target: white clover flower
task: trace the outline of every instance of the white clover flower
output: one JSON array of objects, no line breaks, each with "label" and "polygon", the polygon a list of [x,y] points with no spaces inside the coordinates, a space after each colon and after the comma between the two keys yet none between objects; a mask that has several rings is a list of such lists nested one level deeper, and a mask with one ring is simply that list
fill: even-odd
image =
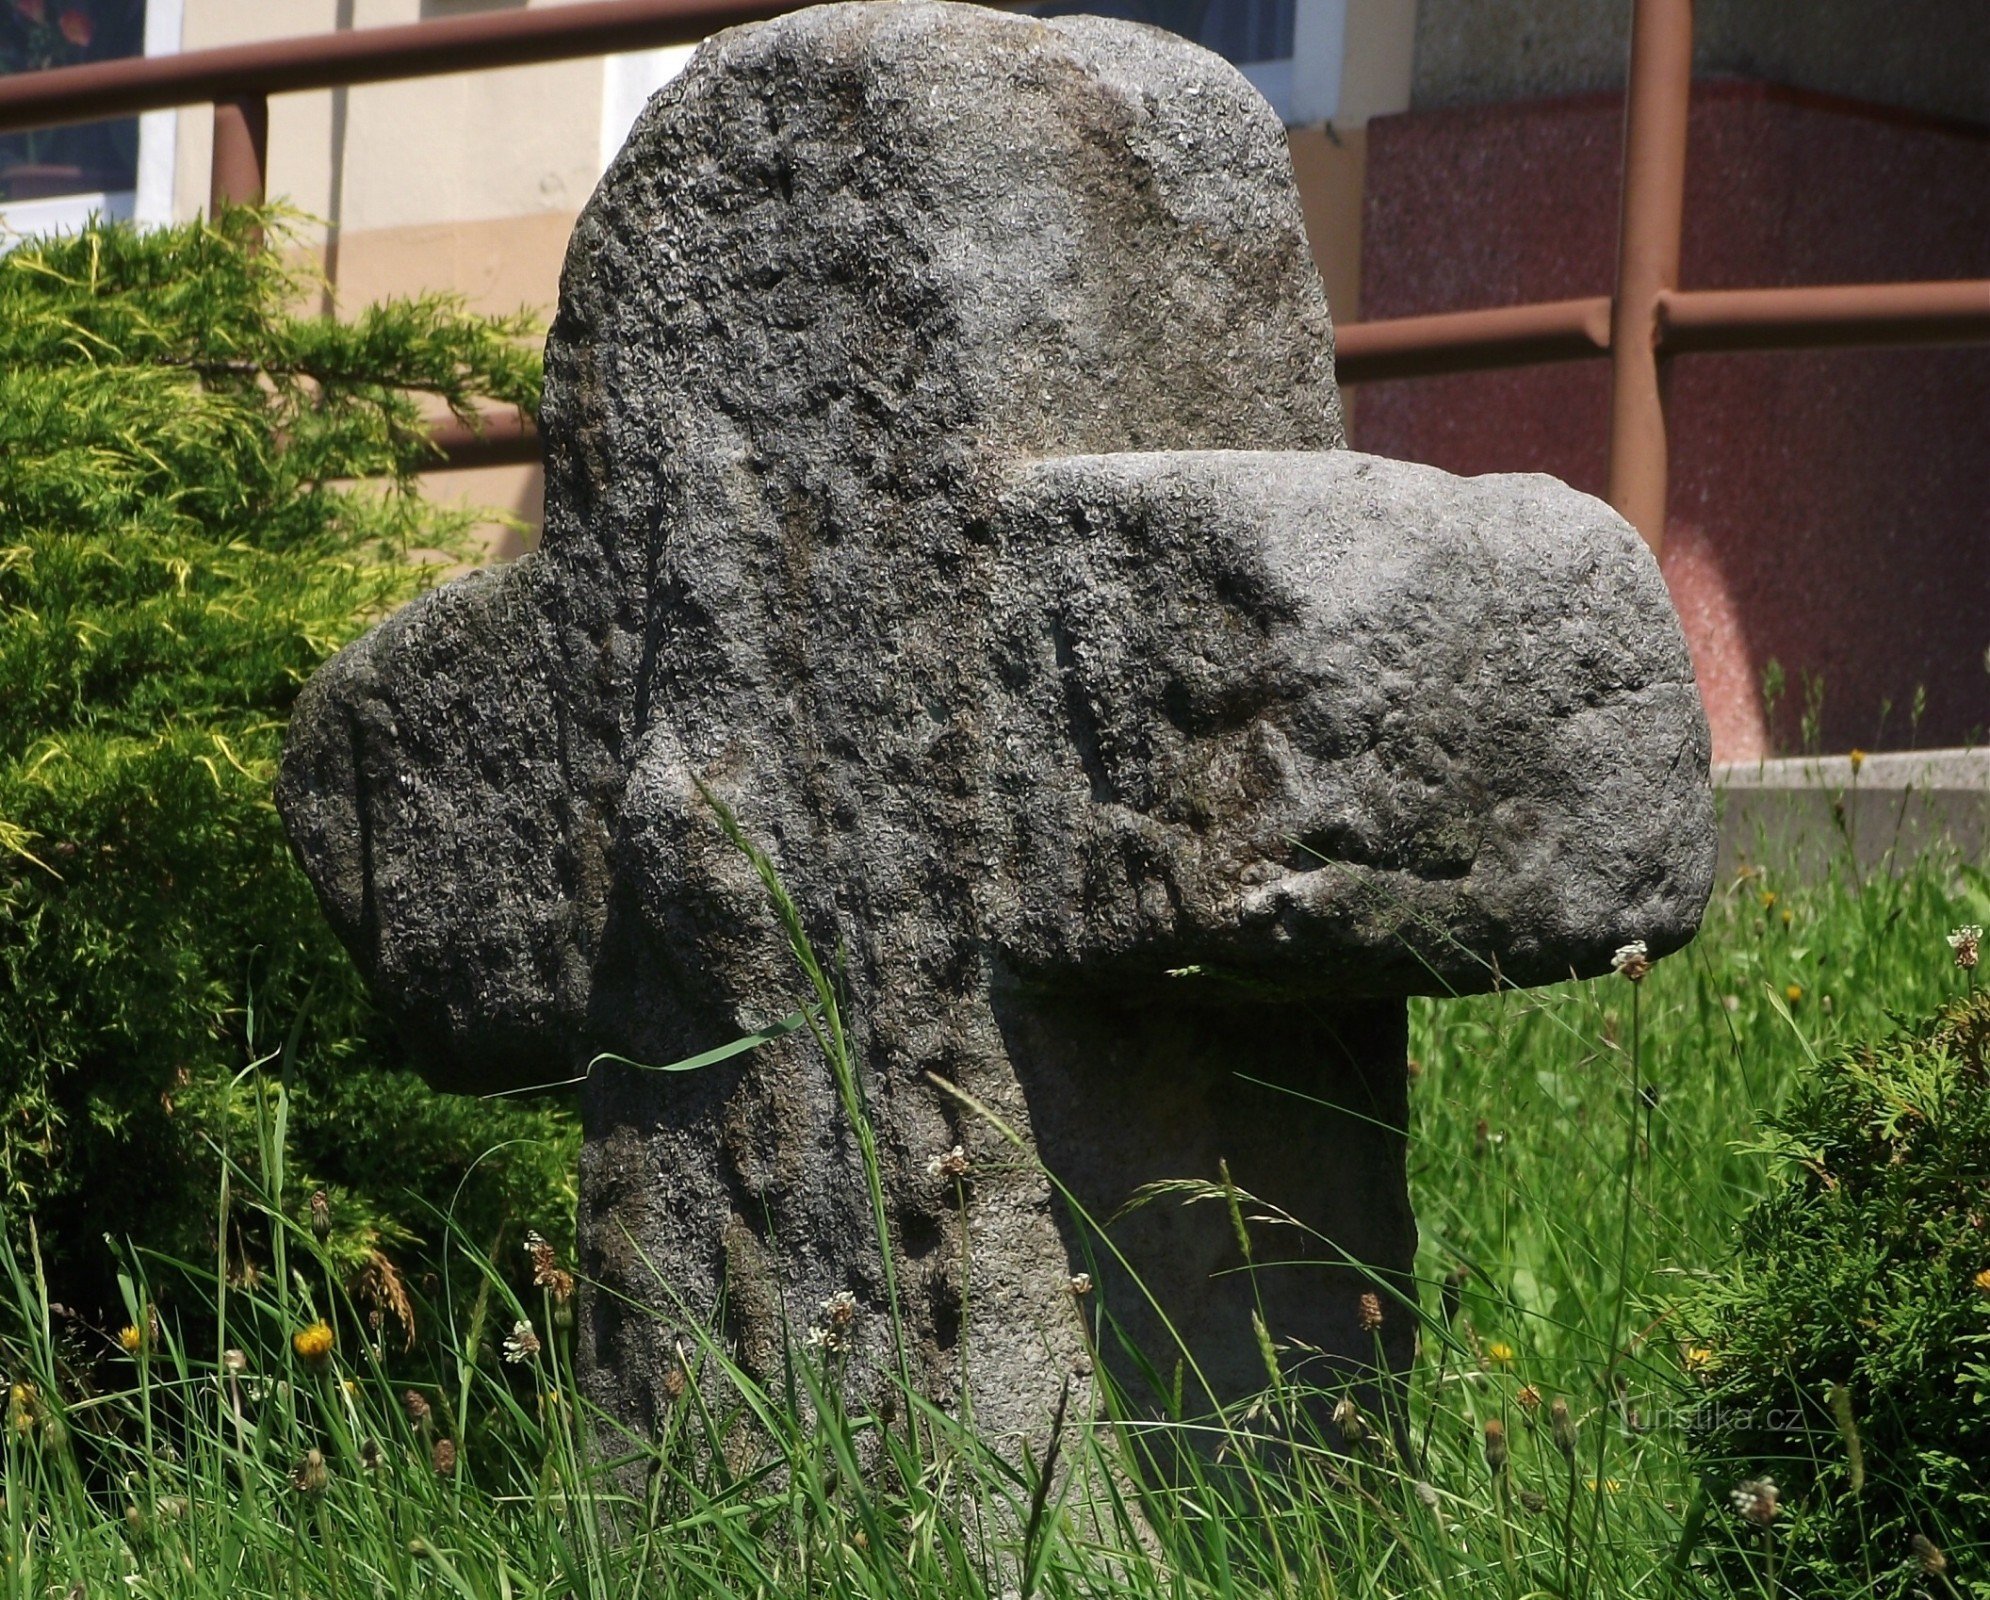
[{"label": "white clover flower", "polygon": [[514,1326],[502,1347],[503,1358],[507,1363],[518,1364],[527,1361],[538,1355],[542,1348],[542,1343],[529,1321],[520,1319]]},{"label": "white clover flower", "polygon": [[1980,925],[1966,925],[1955,929],[1947,936],[1947,942],[1954,954],[1954,963],[1957,968],[1966,971],[1974,970],[1979,963],[1983,930]]},{"label": "white clover flower", "polygon": [[1619,948],[1612,957],[1612,970],[1633,983],[1640,982],[1648,974],[1652,966],[1646,942],[1642,940],[1634,940]]},{"label": "white clover flower", "polygon": [[1735,1510],[1742,1518],[1758,1528],[1767,1528],[1773,1523],[1779,1511],[1779,1490],[1773,1479],[1764,1477],[1740,1483],[1731,1493],[1731,1500]]},{"label": "white clover flower", "polygon": [[807,1339],[809,1346],[840,1354],[851,1348],[851,1336],[857,1316],[857,1302],[853,1293],[847,1290],[837,1292],[821,1302],[818,1322],[809,1329]]}]

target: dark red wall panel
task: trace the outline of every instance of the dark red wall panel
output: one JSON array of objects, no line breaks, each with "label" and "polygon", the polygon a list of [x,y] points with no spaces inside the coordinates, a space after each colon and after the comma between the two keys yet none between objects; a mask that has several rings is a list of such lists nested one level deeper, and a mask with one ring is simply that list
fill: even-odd
[{"label": "dark red wall panel", "polygon": [[[1724,760],[1795,747],[1805,678],[1821,679],[1825,747],[1904,747],[1917,686],[1927,698],[1916,744],[1967,742],[1990,722],[1990,351],[1978,348],[1684,356],[1670,365],[1672,489],[1665,571],[1686,626]],[[1751,84],[1696,85],[1690,133],[1682,286],[1711,288],[1990,276],[1990,136],[1978,130]],[[1613,268],[1622,111],[1614,95],[1405,114],[1369,124],[1362,315],[1379,318],[1610,292]],[[1353,400],[1353,443],[1376,454],[1430,461],[1457,472],[1546,471],[1601,494],[1607,445],[1607,367],[1602,362],[1361,386]],[[1773,659],[1791,684],[1772,728],[1764,723],[1759,685]]]}]

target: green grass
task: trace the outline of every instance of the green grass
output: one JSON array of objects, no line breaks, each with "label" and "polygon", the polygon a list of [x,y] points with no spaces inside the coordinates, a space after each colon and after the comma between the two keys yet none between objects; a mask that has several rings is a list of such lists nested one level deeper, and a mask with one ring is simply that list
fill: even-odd
[{"label": "green grass", "polygon": [[[1144,1483],[1120,1431],[1072,1411],[1055,1447],[1009,1460],[912,1397],[889,1420],[843,1412],[834,1353],[798,1347],[785,1385],[761,1390],[711,1346],[685,1350],[686,1388],[660,1440],[625,1438],[586,1410],[568,1362],[567,1309],[532,1279],[519,1237],[456,1241],[441,1280],[415,1289],[428,1365],[375,1346],[284,1183],[286,1101],[272,1059],[237,1080],[255,1148],[228,1152],[215,1236],[260,1239],[261,1270],[147,1257],[126,1263],[132,1344],[65,1318],[38,1289],[32,1239],[15,1239],[1,1350],[11,1385],[0,1555],[6,1596],[91,1595],[864,1596],[1091,1596],[1676,1595],[1724,1593],[1708,1553],[1741,1543],[1722,1485],[1694,1481],[1681,1428],[1699,1393],[1670,1310],[1682,1288],[1727,1258],[1734,1219],[1763,1190],[1764,1166],[1743,1150],[1812,1060],[1930,1012],[1959,985],[1942,936],[1959,921],[1987,921],[1982,875],[1930,859],[1858,883],[1848,873],[1811,888],[1753,876],[1721,885],[1701,939],[1638,985],[1616,979],[1414,1007],[1412,1183],[1421,1225],[1421,1305],[1384,1308],[1422,1320],[1422,1354],[1407,1390],[1407,1451],[1385,1422],[1349,1457],[1321,1449],[1271,1331],[1266,1394],[1250,1413],[1214,1422],[1231,1433],[1219,1464]],[[306,1362],[291,1337],[322,1316],[338,1331],[329,1361]],[[809,1019],[832,1056],[841,1047],[826,979]],[[527,1321],[543,1348],[507,1362],[502,1346]],[[1492,1424],[1505,1468],[1488,1464]]]}]

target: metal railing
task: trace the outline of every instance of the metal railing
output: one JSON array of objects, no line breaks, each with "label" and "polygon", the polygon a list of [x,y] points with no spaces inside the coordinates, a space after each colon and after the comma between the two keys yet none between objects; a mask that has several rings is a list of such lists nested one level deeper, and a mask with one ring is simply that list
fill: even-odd
[{"label": "metal railing", "polygon": [[1338,333],[1341,376],[1353,382],[1607,356],[1613,364],[1607,497],[1656,551],[1662,547],[1667,499],[1668,445],[1662,379],[1667,360],[1683,353],[1963,342],[1990,339],[1990,280],[1697,291],[1679,288],[1693,21],[1691,0],[1634,0],[1617,268],[1613,296],[1351,324]]},{"label": "metal railing", "polygon": [[[1672,356],[1693,352],[1990,341],[1990,280],[1705,291],[1683,289],[1678,281],[1692,53],[1692,0],[1634,0],[1616,286],[1611,296],[1344,324],[1337,331],[1338,374],[1348,384],[1607,356],[1613,366],[1608,498],[1657,551],[1663,542],[1668,471],[1662,372]],[[207,102],[215,107],[212,202],[254,203],[265,197],[269,96],[694,42],[721,28],[795,9],[777,0],[594,0],[542,10],[487,14],[43,71],[0,79],[0,133]],[[443,423],[434,434],[449,466],[537,460],[538,442],[528,423],[495,415],[481,431]]]}]

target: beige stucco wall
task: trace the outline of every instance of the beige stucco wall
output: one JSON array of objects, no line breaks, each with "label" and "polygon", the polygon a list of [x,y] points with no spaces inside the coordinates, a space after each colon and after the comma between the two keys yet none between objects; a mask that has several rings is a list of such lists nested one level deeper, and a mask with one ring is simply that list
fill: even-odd
[{"label": "beige stucco wall", "polygon": [[[335,237],[343,256],[358,236],[413,229],[435,246],[437,227],[498,219],[573,217],[598,177],[603,72],[600,60],[573,61],[274,97],[270,109],[268,190],[312,216],[303,238],[320,245]],[[482,10],[516,10],[516,4],[473,0],[185,0],[182,47],[189,50],[265,39],[387,26]],[[467,249],[445,244],[424,264],[408,233],[386,247],[393,259],[419,269],[407,288],[453,288],[483,296],[508,276],[481,240]],[[211,114],[203,107],[181,113],[176,165],[175,212],[182,217],[198,215],[206,203],[211,155]],[[536,9],[564,0],[527,0]]]},{"label": "beige stucco wall", "polygon": [[[279,97],[271,101],[268,189],[308,214],[299,241],[319,253],[345,305],[361,304],[385,294],[437,290],[461,293],[481,309],[551,308],[566,235],[599,174],[604,90],[604,63],[590,59]],[[1317,241],[1344,317],[1357,302],[1361,128],[1370,116],[1406,109],[1411,88],[1419,0],[1347,0],[1338,107],[1328,134],[1300,129],[1295,145],[1309,216],[1332,228]],[[520,6],[520,0],[185,0],[182,47],[187,50],[273,38],[370,28]],[[212,115],[196,107],[181,114],[176,157],[175,213],[198,216],[207,201]],[[539,9],[567,0],[522,0]]]},{"label": "beige stucco wall", "polygon": [[[574,219],[599,174],[603,63],[589,59],[272,98],[270,109],[268,191],[307,214],[297,240],[310,265],[326,272],[339,305],[351,308],[396,295],[440,292],[460,294],[477,310],[502,313],[528,309],[548,317],[557,297],[558,273]],[[181,47],[186,50],[411,22],[517,6],[512,0],[185,0]],[[536,528],[542,516],[543,484],[536,467],[504,467],[430,474],[423,486],[438,501],[493,509]],[[202,214],[208,197],[212,118],[207,108],[190,108],[179,116],[173,211],[184,219]],[[516,526],[494,520],[483,531],[493,556],[514,555],[525,543]],[[564,0],[526,0],[539,7]]]},{"label": "beige stucco wall", "polygon": [[1347,0],[1340,88],[1335,116],[1326,126],[1290,129],[1288,136],[1308,232],[1336,325],[1356,320],[1360,314],[1360,267],[1366,160],[1366,124],[1371,118],[1408,110],[1413,86],[1418,0]]}]

